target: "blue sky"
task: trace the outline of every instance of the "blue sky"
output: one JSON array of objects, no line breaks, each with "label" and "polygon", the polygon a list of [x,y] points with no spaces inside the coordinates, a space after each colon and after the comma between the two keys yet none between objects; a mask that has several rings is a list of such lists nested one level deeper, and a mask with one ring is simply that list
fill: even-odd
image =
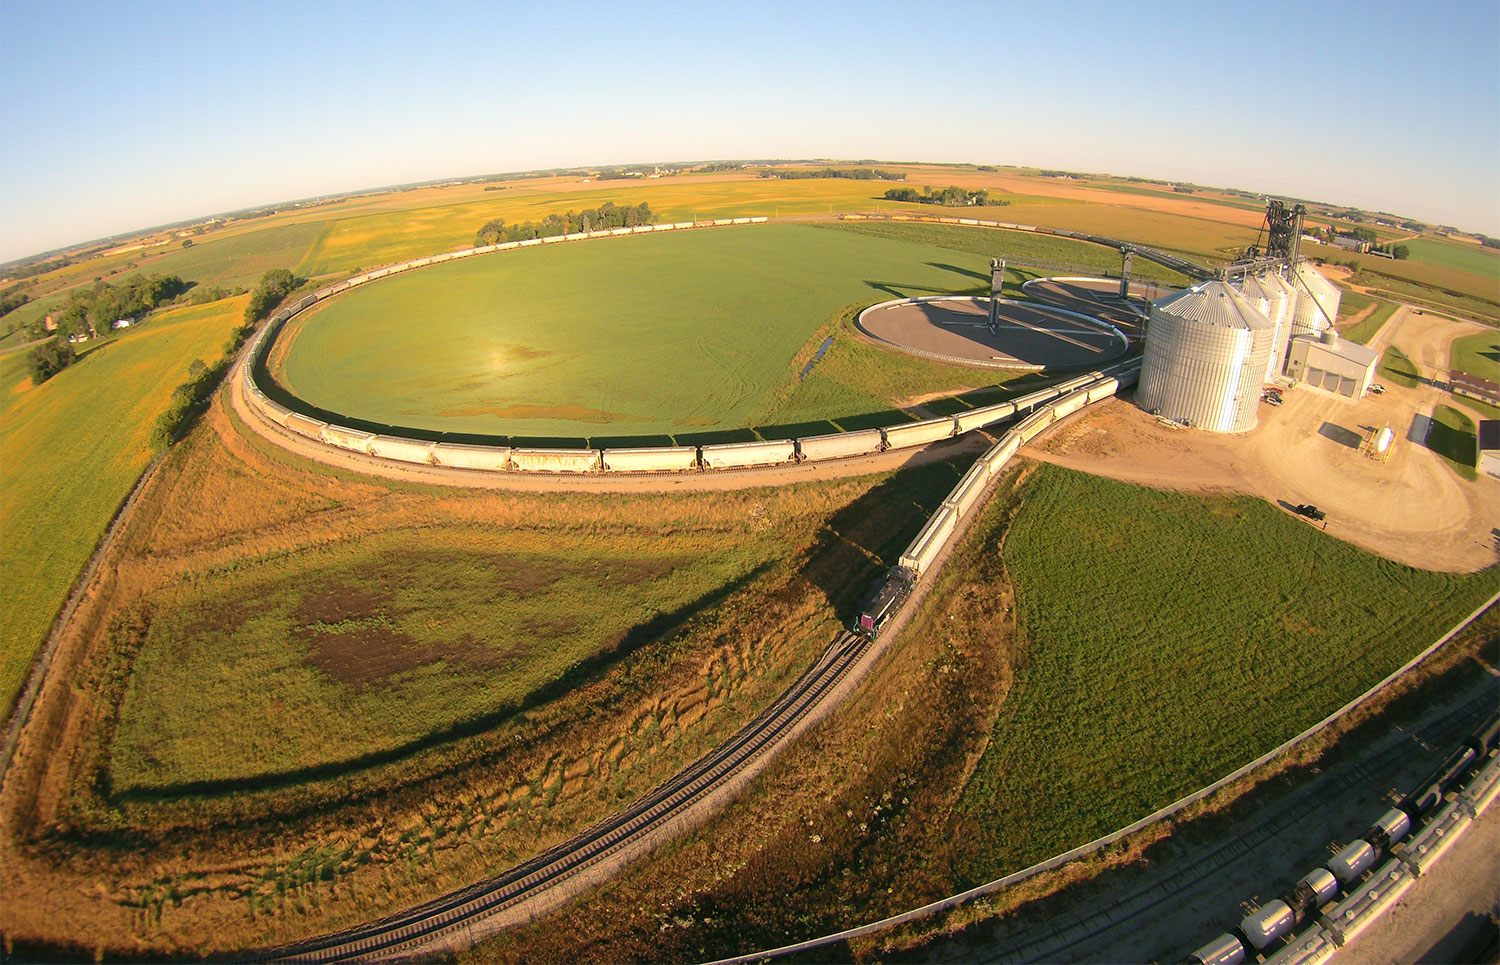
[{"label": "blue sky", "polygon": [[1030,165],[1194,181],[1356,205],[1500,235],[1500,2],[1400,3],[902,3],[572,4],[263,2],[115,3],[0,1],[0,260],[106,235],[247,206],[408,181],[555,166],[734,157],[844,157]]}]

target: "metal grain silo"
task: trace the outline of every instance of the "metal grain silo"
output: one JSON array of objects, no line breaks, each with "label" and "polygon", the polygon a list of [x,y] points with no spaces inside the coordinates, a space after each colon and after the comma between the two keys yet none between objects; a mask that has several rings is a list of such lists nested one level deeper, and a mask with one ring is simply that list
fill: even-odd
[{"label": "metal grain silo", "polygon": [[1210,281],[1168,296],[1152,306],[1136,400],[1143,409],[1199,428],[1223,432],[1247,431],[1256,425],[1258,403],[1275,335],[1275,325],[1239,292],[1223,282]]},{"label": "metal grain silo", "polygon": [[1307,262],[1301,262],[1295,268],[1289,281],[1298,289],[1299,298],[1294,314],[1291,332],[1293,336],[1303,334],[1320,334],[1324,330],[1332,327],[1337,317],[1342,291]]},{"label": "metal grain silo", "polygon": [[1268,369],[1268,381],[1283,372],[1296,312],[1300,300],[1298,289],[1279,272],[1272,272],[1258,278],[1263,289],[1275,293],[1271,300],[1273,311],[1268,315],[1278,328],[1272,349],[1272,355]]}]

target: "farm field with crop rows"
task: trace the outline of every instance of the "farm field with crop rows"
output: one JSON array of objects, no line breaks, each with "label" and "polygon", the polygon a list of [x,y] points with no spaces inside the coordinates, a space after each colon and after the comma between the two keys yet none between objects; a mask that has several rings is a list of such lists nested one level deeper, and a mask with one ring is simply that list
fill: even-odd
[{"label": "farm field with crop rows", "polygon": [[[823,398],[824,409],[776,401],[777,391],[793,397],[800,355],[839,307],[910,295],[972,291],[985,285],[987,261],[979,256],[932,245],[794,225],[758,225],[593,241],[508,251],[428,268],[355,290],[299,317],[289,349],[278,346],[272,374],[295,395],[319,408],[390,426],[519,437],[608,439],[612,437],[675,436],[764,425],[791,411],[799,422],[865,416],[891,407],[879,364],[870,364],[862,385]],[[994,373],[938,365],[970,386],[995,382]]]},{"label": "farm field with crop rows", "polygon": [[104,527],[151,457],[150,434],[158,414],[166,409],[175,386],[186,380],[192,362],[217,360],[224,341],[242,318],[244,297],[159,314],[146,326],[89,346],[78,362],[38,387],[31,385],[24,352],[0,359],[0,503],[0,576],[3,637],[0,646],[0,707],[11,705],[51,621]]},{"label": "farm field with crop rows", "polygon": [[1369,687],[1435,639],[1494,591],[1495,568],[1467,576],[1413,570],[1349,546],[1260,500],[1247,497],[1201,497],[1142,488],[1044,465],[1026,482],[1021,512],[1004,547],[1016,590],[1023,665],[957,811],[983,830],[969,839],[961,880],[982,882],[1126,825],[1281,743]]}]

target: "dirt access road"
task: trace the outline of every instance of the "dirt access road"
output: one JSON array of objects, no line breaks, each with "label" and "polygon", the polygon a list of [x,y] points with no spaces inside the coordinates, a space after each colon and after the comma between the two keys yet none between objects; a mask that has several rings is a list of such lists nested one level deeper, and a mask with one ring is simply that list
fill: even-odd
[{"label": "dirt access road", "polygon": [[[1302,387],[1288,391],[1283,407],[1260,406],[1259,427],[1247,433],[1231,435],[1165,427],[1134,405],[1117,402],[1022,451],[1030,457],[1138,484],[1192,491],[1234,491],[1255,495],[1286,507],[1312,502],[1327,512],[1326,532],[1380,555],[1418,568],[1469,573],[1496,562],[1500,520],[1500,480],[1484,476],[1470,483],[1424,444],[1428,417],[1436,405],[1452,401],[1446,392],[1423,383],[1413,390],[1392,384],[1386,393],[1352,403]],[[1445,370],[1450,341],[1480,328],[1402,309],[1388,322],[1374,348],[1395,344],[1430,372],[1438,359]],[[1387,462],[1359,453],[1360,440],[1372,429],[1389,425],[1398,437]]]}]

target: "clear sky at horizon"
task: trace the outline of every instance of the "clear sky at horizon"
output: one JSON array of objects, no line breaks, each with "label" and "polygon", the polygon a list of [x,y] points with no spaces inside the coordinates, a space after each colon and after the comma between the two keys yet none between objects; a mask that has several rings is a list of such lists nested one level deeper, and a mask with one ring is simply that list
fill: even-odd
[{"label": "clear sky at horizon", "polygon": [[1485,0],[1418,7],[1404,2],[1233,5],[1193,3],[841,3],[512,5],[488,3],[95,2],[0,1],[0,261],[98,237],[250,206],[398,183],[503,171],[654,160],[771,157],[869,158],[1027,165],[1183,180],[1355,205],[1500,236],[1500,2]]}]

